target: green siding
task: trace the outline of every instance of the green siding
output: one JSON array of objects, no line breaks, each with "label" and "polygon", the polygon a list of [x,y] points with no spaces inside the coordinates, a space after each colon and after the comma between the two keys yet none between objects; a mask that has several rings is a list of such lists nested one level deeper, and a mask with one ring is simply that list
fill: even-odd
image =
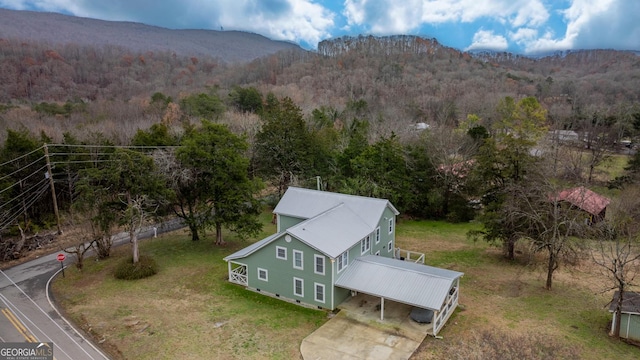
[{"label": "green siding", "polygon": [[631,339],[636,341],[640,341],[640,315],[628,314],[622,314],[621,319],[620,336],[626,338]]},{"label": "green siding", "polygon": [[[307,305],[316,306],[332,310],[345,300],[350,297],[350,290],[333,287],[332,280],[336,280],[340,275],[337,271],[337,261],[321,254],[292,236],[291,241],[287,243],[284,232],[275,240],[246,258],[235,261],[247,265],[248,287],[272,294],[278,294],[281,298],[300,302]],[[393,257],[395,245],[395,232],[396,220],[395,215],[391,209],[386,207],[378,223],[380,230],[380,240],[376,243],[376,233],[375,228],[371,234],[371,248],[369,252],[362,254],[360,240],[349,249],[349,265],[357,258],[369,254],[374,255],[379,251],[380,256]],[[288,228],[305,220],[288,216],[278,215],[279,231],[283,232]],[[314,274],[315,261],[314,255],[322,255],[325,260],[325,275]],[[295,269],[293,265],[293,250],[303,251],[303,270]],[[315,301],[315,282],[325,285],[325,303]],[[304,296],[298,296],[294,294],[294,278],[304,279]],[[276,247],[286,248],[287,259],[283,260],[276,257]],[[258,268],[268,270],[268,281],[258,280]],[[393,219],[393,232],[389,234],[389,219]],[[388,242],[392,243],[391,251],[388,251]]]},{"label": "green siding", "polygon": [[335,293],[335,305],[336,307],[341,303],[348,299],[351,295],[351,293],[349,290],[337,287],[336,287],[334,291]]},{"label": "green siding", "polygon": [[[247,265],[248,281],[248,287],[271,293],[290,300],[299,300],[301,303],[331,309],[332,286],[331,281],[331,263],[329,259],[292,236],[291,242],[286,242],[284,233],[280,238],[246,258],[237,261]],[[314,254],[321,255],[325,260],[325,274],[321,275],[314,272],[315,267]],[[315,283],[323,284],[325,288],[325,303],[315,301]],[[294,259],[293,250],[303,251],[303,270],[297,269],[293,266]],[[303,297],[294,295],[294,278],[303,279]],[[287,260],[276,258],[276,246],[286,248]],[[258,280],[258,268],[268,269],[268,281]]]},{"label": "green siding", "polygon": [[307,219],[298,218],[284,215],[278,215],[278,228],[279,232],[283,232],[287,229]]}]

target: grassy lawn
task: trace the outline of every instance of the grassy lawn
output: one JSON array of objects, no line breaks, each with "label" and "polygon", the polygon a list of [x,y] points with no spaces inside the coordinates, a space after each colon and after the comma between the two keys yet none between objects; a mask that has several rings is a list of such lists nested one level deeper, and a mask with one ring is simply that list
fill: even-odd
[{"label": "grassy lawn", "polygon": [[[114,358],[149,359],[290,359],[299,357],[299,347],[301,340],[326,321],[326,314],[253,293],[226,282],[227,266],[221,258],[249,244],[229,237],[229,246],[215,247],[210,238],[193,243],[187,234],[180,231],[151,240],[144,240],[141,245],[141,253],[152,256],[159,263],[159,273],[153,277],[136,281],[124,281],[113,278],[112,273],[119,259],[130,254],[129,246],[116,249],[111,258],[101,262],[89,261],[81,274],[74,268],[69,268],[65,278],[57,278],[53,286],[55,296],[70,317],[93,335]],[[270,225],[267,231],[275,231]]]},{"label": "grassy lawn", "polygon": [[[561,266],[554,276],[554,287],[551,292],[544,289],[546,273],[542,264],[523,265],[521,261],[510,262],[504,259],[499,250],[480,242],[474,243],[463,235],[475,225],[469,224],[455,225],[437,222],[419,221],[398,224],[398,244],[426,253],[426,263],[441,267],[454,269],[466,273],[461,281],[461,305],[440,334],[444,339],[427,338],[412,359],[471,358],[492,358],[491,354],[501,354],[500,358],[520,358],[521,354],[532,354],[547,342],[550,347],[545,353],[553,356],[534,355],[530,358],[619,359],[624,358],[640,358],[640,348],[612,339],[607,336],[611,316],[605,308],[612,294],[599,294],[610,285],[588,259],[572,267]],[[497,338],[486,336],[487,333],[498,334]]]},{"label": "grassy lawn", "polygon": [[[117,358],[154,359],[285,359],[300,358],[299,345],[304,338],[327,320],[325,312],[308,309],[247,291],[226,281],[227,267],[221,258],[249,244],[228,236],[229,246],[215,247],[210,237],[193,243],[185,232],[177,232],[141,243],[141,253],[154,257],[159,265],[160,272],[151,278],[130,282],[113,279],[112,273],[118,259],[129,254],[129,247],[116,248],[111,259],[98,262],[90,260],[82,273],[70,268],[66,278],[58,278],[54,284],[55,296],[70,317],[91,333]],[[426,338],[413,359],[457,358],[470,358],[469,354],[481,354],[478,359],[487,358],[487,332],[495,334],[496,342],[509,342],[513,346],[537,349],[544,340],[560,350],[554,357],[598,359],[640,358],[640,349],[608,338],[606,329],[611,318],[604,307],[610,295],[595,295],[606,282],[590,264],[558,269],[553,291],[544,290],[545,273],[541,267],[504,261],[497,249],[467,239],[465,233],[478,225],[422,221],[399,221],[397,228],[397,244],[404,249],[424,252],[428,264],[465,272],[461,287],[461,306],[440,334],[444,339]],[[276,229],[269,223],[263,235],[272,234]],[[271,214],[265,214],[264,220],[267,224]],[[462,345],[467,352],[457,351]]]}]

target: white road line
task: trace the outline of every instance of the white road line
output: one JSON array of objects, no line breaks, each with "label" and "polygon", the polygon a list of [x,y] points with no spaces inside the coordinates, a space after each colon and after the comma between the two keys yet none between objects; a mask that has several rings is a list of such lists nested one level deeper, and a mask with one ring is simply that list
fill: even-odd
[{"label": "white road line", "polygon": [[[17,316],[15,317],[21,316],[18,319],[27,330],[34,338],[40,342],[43,340],[35,336],[35,332],[27,326],[27,321],[37,329],[50,343],[54,341],[41,329],[28,317],[14,304],[7,298],[4,295],[0,294],[0,300]],[[67,353],[59,346],[57,346],[57,350],[61,351],[66,356],[71,359],[71,356]]]},{"label": "white road line", "polygon": [[[47,313],[44,309],[43,309],[32,299],[10,278],[4,273],[1,269],[0,271],[13,285],[16,288],[34,305],[54,324],[74,343],[91,359],[95,359],[72,337],[54,320]],[[105,359],[109,359],[100,352],[99,352]],[[86,341],[85,337],[81,337],[82,339]],[[71,328],[77,333],[74,327]],[[45,333],[40,330],[43,334]]]},{"label": "white road line", "polygon": [[52,308],[58,315],[76,334],[78,336],[84,340],[88,344],[98,353],[105,359],[109,359],[101,350],[94,346],[93,342],[88,340],[59,312],[57,308],[53,303],[50,298],[49,291],[51,281],[63,270],[61,268],[49,278],[46,284],[45,288],[47,300]]}]

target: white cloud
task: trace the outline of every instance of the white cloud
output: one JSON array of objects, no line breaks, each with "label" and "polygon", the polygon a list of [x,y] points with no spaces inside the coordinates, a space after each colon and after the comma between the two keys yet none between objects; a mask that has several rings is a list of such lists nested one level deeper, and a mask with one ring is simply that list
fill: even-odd
[{"label": "white cloud", "polygon": [[506,38],[501,35],[497,35],[492,31],[480,29],[474,34],[472,44],[464,51],[473,50],[484,50],[505,51],[508,47],[508,43]]},{"label": "white cloud", "polygon": [[44,11],[57,12],[65,10],[70,13],[76,14],[74,10],[78,10],[81,8],[75,5],[74,1],[66,0],[0,0],[0,7],[19,10],[31,10],[35,9]]},{"label": "white cloud", "polygon": [[407,0],[403,1],[381,0],[345,0],[343,14],[347,21],[348,26],[364,26],[366,30],[376,34],[396,34],[409,32],[421,26],[421,17],[423,0]]},{"label": "white cloud", "polygon": [[509,38],[513,41],[520,45],[528,43],[537,39],[538,35],[538,30],[530,28],[519,28],[517,31],[509,33]]},{"label": "white cloud", "polygon": [[640,49],[640,24],[637,20],[637,16],[640,12],[640,1],[612,0],[573,0],[570,6],[562,12],[564,18],[566,22],[566,30],[561,37],[556,37],[550,32],[545,33],[541,38],[528,41],[525,46],[525,53],[535,53],[571,49],[607,48],[628,49]]},{"label": "white cloud", "polygon": [[528,26],[539,26],[548,20],[549,14],[542,0],[410,0],[406,1],[388,0],[345,0],[344,16],[350,26],[364,26],[370,31],[377,34],[405,33],[416,29],[425,24],[438,24],[450,22],[472,22],[482,19],[487,19],[508,24],[513,27]]},{"label": "white cloud", "polygon": [[314,46],[323,39],[330,36],[330,31],[334,26],[335,14],[313,0],[221,0],[217,1],[203,0],[112,0],[106,1],[84,0],[0,0],[0,6],[15,9],[28,9],[68,13],[79,16],[118,21],[132,21],[172,28],[192,28],[219,29],[222,25],[226,30],[234,29],[254,32],[273,39],[300,42]]},{"label": "white cloud", "polygon": [[[208,5],[218,7],[221,13],[220,22],[227,28],[256,32],[278,40],[302,41],[312,46],[316,46],[318,42],[330,36],[329,30],[334,27],[335,14],[320,5],[308,0],[286,0],[288,7],[273,13],[273,0],[266,2],[262,0],[255,1],[247,0],[225,0],[229,3],[228,7],[214,4]],[[246,7],[257,3],[261,4],[260,8],[250,13],[237,10],[234,4],[243,3]]]},{"label": "white cloud", "polygon": [[[508,39],[511,45],[517,44],[526,53],[531,53],[580,48],[640,49],[640,22],[636,19],[640,11],[640,0],[401,0],[189,0],[0,0],[0,7],[13,9],[61,12],[81,16],[109,20],[133,21],[171,28],[191,28],[237,30],[251,31],[273,39],[294,41],[313,48],[319,41],[332,36],[332,32],[338,32],[336,20],[344,31],[380,35],[417,33],[426,25],[453,25],[456,41],[473,44],[468,48],[488,47],[502,50]],[[342,14],[337,14],[328,9],[329,4],[340,6],[342,2]],[[468,40],[470,29],[479,29],[472,41]]]}]

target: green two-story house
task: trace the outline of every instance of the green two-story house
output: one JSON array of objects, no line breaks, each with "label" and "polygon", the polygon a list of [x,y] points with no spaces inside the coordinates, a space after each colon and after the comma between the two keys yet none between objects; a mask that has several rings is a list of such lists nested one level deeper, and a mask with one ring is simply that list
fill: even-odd
[{"label": "green two-story house", "polygon": [[457,304],[460,273],[394,259],[396,217],[399,213],[388,200],[291,187],[285,193],[274,210],[277,221],[277,233],[259,241],[224,258],[228,262],[229,281],[245,286],[251,290],[310,307],[332,310],[354,293],[362,292],[393,300],[436,311],[434,321],[444,323]]},{"label": "green two-story house", "polygon": [[277,233],[226,257],[230,270],[230,281],[244,285],[257,291],[299,303],[332,310],[351,294],[347,289],[334,288],[335,281],[353,260],[364,255],[375,255],[393,257],[395,245],[395,218],[398,212],[390,202],[386,200],[291,187],[286,192],[274,210],[277,221]]}]

